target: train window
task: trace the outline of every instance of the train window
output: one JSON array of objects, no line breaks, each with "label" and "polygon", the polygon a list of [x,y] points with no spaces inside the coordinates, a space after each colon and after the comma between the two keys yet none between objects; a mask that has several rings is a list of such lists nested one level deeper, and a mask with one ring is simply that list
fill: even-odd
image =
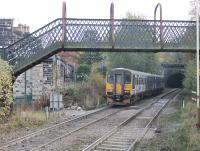
[{"label": "train window", "polygon": [[120,83],[121,85],[122,81],[122,75],[120,74],[116,74],[116,83]]},{"label": "train window", "polygon": [[107,77],[107,82],[112,83],[113,83],[114,79],[113,81],[114,77],[113,79],[113,74],[108,74]]},{"label": "train window", "polygon": [[135,80],[133,77],[132,84],[132,88],[135,89],[135,82],[134,84]]},{"label": "train window", "polygon": [[124,76],[124,83],[127,84],[131,83],[131,74],[129,73],[125,73]]}]

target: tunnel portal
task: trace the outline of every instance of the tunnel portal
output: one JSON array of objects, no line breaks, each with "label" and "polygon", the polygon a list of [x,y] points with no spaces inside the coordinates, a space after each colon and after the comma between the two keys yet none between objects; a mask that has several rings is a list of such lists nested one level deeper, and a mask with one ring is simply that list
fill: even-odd
[{"label": "tunnel portal", "polygon": [[183,86],[183,81],[185,77],[182,73],[176,73],[168,77],[167,81],[166,82],[166,86],[170,88],[182,88]]},{"label": "tunnel portal", "polygon": [[185,65],[176,63],[162,63],[163,72],[165,84],[165,87],[174,88],[179,88],[183,87],[183,81],[185,77],[184,75],[185,71]]}]

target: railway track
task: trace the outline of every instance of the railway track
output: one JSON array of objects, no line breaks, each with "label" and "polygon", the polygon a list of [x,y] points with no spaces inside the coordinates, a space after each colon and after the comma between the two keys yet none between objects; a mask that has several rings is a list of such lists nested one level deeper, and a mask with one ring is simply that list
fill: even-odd
[{"label": "railway track", "polygon": [[[124,110],[120,112],[111,116],[110,117],[100,121],[95,124],[91,125],[88,125],[88,127],[76,132],[72,135],[71,136],[61,137],[60,139],[56,139],[56,141],[49,143],[44,144],[43,146],[39,146],[38,148],[35,148],[35,150],[41,150],[45,151],[54,150],[64,151],[75,150],[81,150],[83,149],[99,138],[103,137],[104,136],[108,133],[110,132],[110,130],[114,128],[114,129],[120,125],[120,123],[126,123],[127,120],[125,119],[132,117],[130,118],[135,118],[141,111],[142,109],[136,107],[131,107],[127,109],[129,110],[125,110],[125,108],[122,109]],[[156,98],[160,98],[158,95]],[[101,133],[100,135],[98,134],[97,136],[97,133]],[[151,101],[149,100],[149,102],[153,102]],[[145,107],[144,110],[146,109]]]},{"label": "railway track", "polygon": [[[25,150],[29,151],[38,150],[54,150],[55,145],[59,142],[61,146],[62,145],[66,143],[66,140],[63,144],[62,140],[66,138],[71,139],[69,138],[75,135],[72,135],[81,131],[81,130],[84,131],[92,125],[96,123],[98,128],[98,123],[100,123],[103,121],[106,123],[107,131],[105,129],[103,135],[97,138],[108,136],[107,135],[107,134],[114,126],[114,129],[119,129],[120,125],[127,125],[124,123],[128,123],[131,119],[133,119],[143,111],[153,104],[153,103],[149,104],[146,108],[141,109],[137,107],[135,110],[133,106],[129,113],[129,111],[128,110],[126,114],[123,114],[126,112],[121,113],[121,119],[118,115],[120,112],[125,110],[125,108],[120,108],[115,109],[111,108],[103,108],[89,114],[81,116],[71,120],[60,123],[25,136],[11,141],[9,143],[8,141],[6,145],[0,147],[0,150],[4,151],[7,150]],[[128,116],[126,115],[130,115],[131,117],[126,120],[125,120]],[[94,142],[95,138],[91,141]],[[91,143],[85,145],[87,145],[87,146]],[[85,148],[86,146],[82,147]],[[82,149],[77,149],[80,150]]]},{"label": "railway track", "polygon": [[[32,138],[37,138],[42,137],[45,139],[43,136],[46,134],[51,135],[56,131],[57,134],[63,133],[61,132],[59,133],[59,130],[67,129],[69,127],[70,123],[71,125],[78,121],[85,120],[87,120],[87,118],[91,117],[96,118],[94,117],[98,118],[98,116],[105,118],[106,116],[110,116],[115,113],[118,112],[119,112],[119,110],[104,112],[106,111],[111,107],[109,106],[110,107],[105,107],[90,113],[80,116],[76,118],[59,123],[49,127],[43,129],[29,134],[22,137],[20,137],[16,139],[14,139],[8,142],[4,145],[0,146],[0,151],[8,150],[12,150],[14,146],[15,149],[13,150],[29,150],[25,148],[26,144],[26,143],[30,143],[34,144],[34,142],[33,143]],[[40,144],[38,143],[35,144],[37,146]],[[20,147],[16,148],[16,146],[22,146]],[[87,122],[85,123],[89,122],[88,120]],[[48,140],[47,138],[46,140]]]},{"label": "railway track", "polygon": [[44,144],[46,145],[40,146],[35,150],[44,150],[42,151],[57,150],[61,151],[64,150],[81,150],[95,140],[99,138],[108,132],[112,129],[117,126],[122,122],[128,117],[133,114],[135,114],[138,110],[138,108],[128,107],[122,107],[120,112],[118,112],[101,120],[98,121],[98,122],[91,124],[84,128],[77,131],[71,135],[66,136],[56,140],[56,141],[49,143]]},{"label": "railway track", "polygon": [[107,133],[103,136],[88,146],[84,149],[81,151],[89,151],[93,150],[98,151],[107,151],[105,150],[112,151],[129,151],[134,150],[136,143],[140,141],[142,139],[149,129],[152,123],[166,106],[170,100],[177,96],[179,94],[180,90],[175,90],[163,96],[144,108],[138,111],[137,113],[133,115],[123,122],[118,126],[111,131]]}]

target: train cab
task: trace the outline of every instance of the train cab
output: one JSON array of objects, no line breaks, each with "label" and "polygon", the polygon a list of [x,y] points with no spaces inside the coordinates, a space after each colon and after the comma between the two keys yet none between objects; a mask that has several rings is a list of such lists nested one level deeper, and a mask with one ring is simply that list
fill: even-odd
[{"label": "train cab", "polygon": [[131,102],[129,101],[132,91],[132,85],[131,72],[129,71],[121,70],[117,69],[119,70],[112,70],[107,73],[106,88],[106,92],[107,98],[111,101],[108,101],[116,104],[120,104],[120,103],[124,104],[128,104]]}]

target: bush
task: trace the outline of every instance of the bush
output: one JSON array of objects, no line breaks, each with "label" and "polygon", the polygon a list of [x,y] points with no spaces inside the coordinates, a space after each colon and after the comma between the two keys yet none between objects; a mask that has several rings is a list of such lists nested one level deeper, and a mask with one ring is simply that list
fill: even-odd
[{"label": "bush", "polygon": [[90,74],[90,76],[85,79],[85,81],[80,84],[76,84],[76,87],[71,87],[64,89],[62,93],[63,93],[64,97],[63,98],[65,106],[66,107],[75,104],[77,104],[85,109],[91,109],[106,103],[106,102],[103,96],[104,96],[105,92],[105,84],[104,80],[103,75],[92,73],[94,74]]},{"label": "bush", "polygon": [[13,102],[12,95],[12,72],[11,68],[8,64],[8,63],[0,59],[0,70],[1,68],[0,77],[0,121],[2,121],[10,112],[10,106]]},{"label": "bush", "polygon": [[192,59],[194,60],[190,60],[186,67],[185,79],[184,80],[183,84],[185,88],[189,90],[193,90],[196,91],[196,86],[197,88],[196,82],[197,84],[196,79],[196,59]]},{"label": "bush", "polygon": [[63,98],[64,106],[67,107],[72,105],[73,103],[74,105],[75,97],[75,91],[74,87],[69,87],[65,88],[63,91],[62,89]]},{"label": "bush", "polygon": [[192,104],[193,103],[189,103],[185,106],[187,107],[181,112],[181,122],[175,134],[175,140],[173,141],[175,150],[180,151],[198,151],[200,148],[200,143],[199,145],[200,139],[200,132],[196,127],[196,105]]},{"label": "bush", "polygon": [[90,74],[91,70],[91,66],[86,64],[81,64],[78,68],[76,72],[77,76],[77,80],[84,80],[84,78],[88,76]]}]

